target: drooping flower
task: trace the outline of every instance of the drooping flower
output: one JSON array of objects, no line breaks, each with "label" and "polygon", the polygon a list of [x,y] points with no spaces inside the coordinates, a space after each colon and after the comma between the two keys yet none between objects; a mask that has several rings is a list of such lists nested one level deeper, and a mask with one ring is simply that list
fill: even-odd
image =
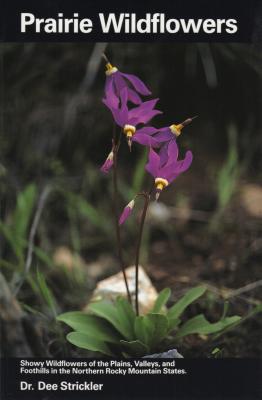
[{"label": "drooping flower", "polygon": [[158,99],[150,100],[142,103],[138,106],[128,110],[127,102],[128,96],[128,92],[126,88],[121,90],[120,97],[120,103],[119,107],[115,107],[111,97],[107,97],[103,99],[104,104],[111,110],[114,119],[117,124],[118,125],[123,128],[123,132],[127,139],[130,148],[133,140],[143,145],[155,147],[159,147],[159,143],[150,136],[158,131],[155,127],[145,127],[137,129],[137,125],[141,124],[145,124],[149,122],[155,115],[163,113],[159,110],[154,109]]},{"label": "drooping flower", "polygon": [[108,62],[106,65],[106,73],[105,96],[110,99],[116,109],[119,104],[120,93],[123,88],[126,88],[127,92],[127,100],[137,105],[143,103],[140,95],[147,96],[151,94],[151,93],[144,83],[137,77],[135,75],[122,73],[114,66],[113,66]]},{"label": "drooping flower", "polygon": [[156,200],[158,199],[160,194],[163,189],[171,183],[183,172],[187,170],[190,166],[192,162],[193,157],[191,151],[187,151],[184,160],[178,160],[178,147],[176,141],[172,141],[168,144],[167,151],[167,159],[163,161],[160,152],[158,155],[151,147],[149,154],[149,158],[145,168],[155,179],[156,196]]},{"label": "drooping flower", "polygon": [[127,204],[122,213],[119,219],[119,225],[122,225],[130,215],[131,214],[135,204],[135,200],[134,199],[132,200]]},{"label": "drooping flower", "polygon": [[161,143],[165,142],[169,142],[176,139],[181,133],[182,129],[186,126],[189,125],[196,116],[191,118],[187,118],[186,120],[179,124],[173,124],[167,127],[162,128],[158,130],[158,133],[153,138]]},{"label": "drooping flower", "polygon": [[157,133],[153,136],[154,141],[158,142],[161,146],[160,153],[161,164],[163,164],[167,162],[167,157],[168,159],[167,152],[168,146],[171,141],[176,141],[177,137],[180,135],[183,128],[191,123],[196,117],[196,116],[191,118],[187,118],[186,120],[179,124],[172,124],[172,125],[168,127],[160,128]]},{"label": "drooping flower", "polygon": [[101,167],[100,169],[103,173],[107,174],[113,165],[113,161],[114,157],[113,151],[111,151],[107,157],[104,163]]}]

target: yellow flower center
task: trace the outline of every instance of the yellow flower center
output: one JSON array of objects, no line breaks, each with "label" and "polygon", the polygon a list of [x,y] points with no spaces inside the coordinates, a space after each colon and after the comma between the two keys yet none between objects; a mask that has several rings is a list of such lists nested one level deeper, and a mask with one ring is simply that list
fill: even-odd
[{"label": "yellow flower center", "polygon": [[177,137],[180,135],[183,128],[184,127],[183,124],[180,124],[176,125],[174,124],[169,127],[172,133]]},{"label": "yellow flower center", "polygon": [[168,182],[167,180],[163,178],[157,177],[155,180],[156,189],[162,191],[167,185],[168,187]]},{"label": "yellow flower center", "polygon": [[111,63],[107,63],[106,65],[106,69],[105,73],[108,77],[109,76],[118,71],[118,69],[110,64]]},{"label": "yellow flower center", "polygon": [[127,138],[133,138],[131,137],[135,134],[136,130],[136,127],[131,125],[128,125],[128,124],[124,126],[123,131]]}]

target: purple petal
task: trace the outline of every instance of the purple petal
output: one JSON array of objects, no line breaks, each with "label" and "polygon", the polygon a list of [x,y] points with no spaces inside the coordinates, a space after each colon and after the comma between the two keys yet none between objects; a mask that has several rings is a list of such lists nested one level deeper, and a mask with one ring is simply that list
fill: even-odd
[{"label": "purple petal", "polygon": [[130,215],[132,212],[134,205],[134,200],[132,200],[124,209],[119,219],[119,225],[122,225]]},{"label": "purple petal", "polygon": [[123,88],[120,93],[121,107],[126,107],[127,109],[128,94],[128,90],[127,88]]},{"label": "purple petal", "polygon": [[145,110],[143,115],[142,113],[139,117],[130,118],[129,116],[129,123],[135,125],[137,125],[141,123],[145,124],[149,122],[155,115],[162,114],[162,111],[156,110]]},{"label": "purple petal", "polygon": [[179,174],[186,171],[190,166],[192,162],[193,158],[193,155],[191,151],[187,151],[184,159],[185,160],[181,160],[177,162],[177,170]]},{"label": "purple petal", "polygon": [[127,124],[128,120],[128,113],[124,110],[115,110],[114,113],[114,118],[118,125],[122,127]]},{"label": "purple petal", "polygon": [[128,89],[128,100],[133,103],[137,105],[141,104],[142,102],[142,101],[138,94],[132,89],[128,88],[127,91]]},{"label": "purple petal", "polygon": [[118,108],[113,108],[108,100],[109,99],[102,99],[103,102],[110,110],[116,123],[121,127],[122,127],[126,124],[127,118],[127,112]]},{"label": "purple petal", "polygon": [[159,99],[154,99],[142,103],[137,107],[136,107],[131,110],[130,111],[130,117],[133,118],[137,118],[145,114],[145,112],[152,110],[155,106],[158,100]]},{"label": "purple petal", "polygon": [[166,130],[162,130],[153,137],[160,143],[172,140],[174,137],[174,136],[170,130],[169,128],[164,129]]},{"label": "purple petal", "polygon": [[151,93],[144,83],[137,77],[136,76],[131,74],[127,74],[121,73],[133,86],[137,92],[141,94],[146,96],[151,94]]},{"label": "purple petal", "polygon": [[113,78],[114,77],[110,76],[106,78],[105,94],[105,98],[107,102],[107,104],[106,104],[109,108],[114,107],[112,108],[117,108],[119,104],[119,99],[116,94],[113,85]]},{"label": "purple petal", "polygon": [[107,99],[103,99],[103,101],[110,109],[113,115],[115,121],[118,125],[122,127],[126,124],[128,123],[128,116],[127,99],[127,89],[125,88],[123,89],[122,90],[120,96],[121,104],[120,108],[115,108],[110,106],[111,104],[109,100]]},{"label": "purple petal", "polygon": [[132,141],[136,142],[142,145],[150,147],[159,147],[159,143],[155,141],[153,137],[149,135],[137,132],[138,133],[135,133],[132,139]]},{"label": "purple petal", "polygon": [[105,92],[109,91],[108,90],[108,88],[110,84],[112,81],[112,76],[106,76],[105,87]]},{"label": "purple petal", "polygon": [[158,131],[156,128],[152,127],[148,126],[150,127],[144,127],[137,130],[137,133],[141,134],[152,135]]},{"label": "purple petal", "polygon": [[177,178],[176,177],[189,168],[192,162],[193,156],[191,151],[187,151],[186,154],[185,159],[171,164],[167,165],[161,169],[162,177],[166,179],[170,182]]},{"label": "purple petal", "polygon": [[117,72],[113,74],[113,77],[116,91],[117,95],[120,95],[121,90],[128,87],[125,81],[122,76],[121,72],[117,71]]},{"label": "purple petal", "polygon": [[118,70],[117,72],[113,74],[115,89],[117,96],[120,96],[121,91],[125,88],[127,89],[127,95],[128,93],[127,100],[128,100],[137,105],[141,104],[142,100],[138,94],[132,89],[129,87],[122,75]]},{"label": "purple petal", "polygon": [[151,148],[149,154],[148,162],[145,167],[146,171],[149,172],[152,176],[156,178],[158,176],[159,170],[160,158],[158,154]]},{"label": "purple petal", "polygon": [[159,152],[160,160],[160,165],[161,167],[167,163],[168,159],[168,143],[165,143],[165,144],[161,146],[161,148]]},{"label": "purple petal", "polygon": [[176,140],[173,140],[169,142],[167,151],[168,159],[167,164],[170,164],[176,162],[178,157],[178,146]]}]

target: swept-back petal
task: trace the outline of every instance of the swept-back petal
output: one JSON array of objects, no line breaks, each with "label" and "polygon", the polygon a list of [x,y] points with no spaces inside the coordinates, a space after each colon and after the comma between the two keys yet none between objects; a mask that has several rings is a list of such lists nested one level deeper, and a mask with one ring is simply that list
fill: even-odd
[{"label": "swept-back petal", "polygon": [[146,86],[139,78],[134,75],[130,74],[121,73],[121,75],[125,77],[133,86],[137,92],[141,94],[146,96],[151,94],[150,90],[146,87]]},{"label": "swept-back petal", "polygon": [[191,151],[189,151],[191,150],[187,151],[184,159],[177,162],[177,166],[176,168],[179,174],[185,171],[189,168],[191,164],[193,159],[193,155]]},{"label": "swept-back petal", "polygon": [[130,87],[128,85],[126,81],[122,75],[123,74],[118,71],[112,75],[112,79],[114,84],[113,86],[115,91],[116,96],[120,96],[121,90],[125,89],[126,87],[127,91],[128,97],[127,95],[127,100],[137,105],[141,104],[142,100],[137,92]]},{"label": "swept-back petal", "polygon": [[115,72],[112,76],[114,82],[115,88],[117,94],[120,95],[121,90],[127,87],[126,83],[122,75],[118,70],[117,72]]},{"label": "swept-back petal", "polygon": [[153,137],[160,143],[172,140],[173,139],[175,139],[175,137],[170,130],[168,126],[165,130],[158,131],[158,133]]},{"label": "swept-back petal", "polygon": [[142,114],[142,116],[147,112],[154,109],[155,106],[158,101],[158,99],[154,99],[142,103],[137,107],[136,107],[129,111],[130,118],[139,118]]},{"label": "swept-back petal", "polygon": [[137,130],[137,134],[138,133],[149,135],[152,135],[157,132],[157,128],[156,128],[149,126],[148,127],[144,127]]},{"label": "swept-back petal", "polygon": [[186,171],[190,166],[192,162],[193,156],[191,151],[186,151],[186,155],[184,160],[176,161],[170,164],[166,164],[161,170],[162,177],[166,179],[170,182],[171,182],[178,177],[177,176]]},{"label": "swept-back petal", "polygon": [[161,146],[159,153],[160,159],[160,165],[161,167],[167,163],[168,157],[168,143],[167,142],[165,143]]},{"label": "swept-back petal", "polygon": [[142,103],[142,99],[139,96],[133,89],[129,88],[127,89],[128,91],[128,100],[133,103],[137,105],[141,104]]},{"label": "swept-back petal", "polygon": [[168,143],[167,153],[168,157],[167,164],[170,164],[177,161],[178,155],[178,146],[176,140],[173,140]]},{"label": "swept-back petal", "polygon": [[113,82],[113,80],[111,76],[108,76],[106,82],[105,95],[106,103],[104,102],[107,106],[109,108],[117,108],[119,105],[119,99],[115,92]]},{"label": "swept-back petal", "polygon": [[142,123],[145,124],[149,122],[153,117],[159,114],[162,114],[162,112],[158,110],[148,110],[143,112],[145,113],[143,115],[142,113],[139,117],[129,118],[129,123],[133,125],[137,125]]},{"label": "swept-back petal", "polygon": [[152,147],[159,147],[159,143],[155,141],[153,137],[149,135],[138,132],[136,132],[131,140],[145,146]]},{"label": "swept-back petal", "polygon": [[121,127],[123,127],[125,125],[127,118],[127,112],[118,108],[113,108],[110,104],[107,99],[102,99],[103,102],[110,110],[117,125],[118,125]]},{"label": "swept-back petal", "polygon": [[148,162],[145,167],[145,168],[152,176],[156,178],[158,175],[160,162],[160,158],[158,154],[151,148],[150,148],[148,160]]}]

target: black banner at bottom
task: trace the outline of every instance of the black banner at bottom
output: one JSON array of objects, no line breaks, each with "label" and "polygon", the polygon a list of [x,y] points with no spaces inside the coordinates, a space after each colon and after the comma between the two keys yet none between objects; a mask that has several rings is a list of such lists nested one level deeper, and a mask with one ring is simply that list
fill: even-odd
[{"label": "black banner at bottom", "polygon": [[93,399],[225,399],[244,399],[248,400],[261,399],[261,361],[252,359],[147,359],[127,360],[96,359],[30,359],[1,359],[1,400],[40,399],[78,399],[82,398]]}]

